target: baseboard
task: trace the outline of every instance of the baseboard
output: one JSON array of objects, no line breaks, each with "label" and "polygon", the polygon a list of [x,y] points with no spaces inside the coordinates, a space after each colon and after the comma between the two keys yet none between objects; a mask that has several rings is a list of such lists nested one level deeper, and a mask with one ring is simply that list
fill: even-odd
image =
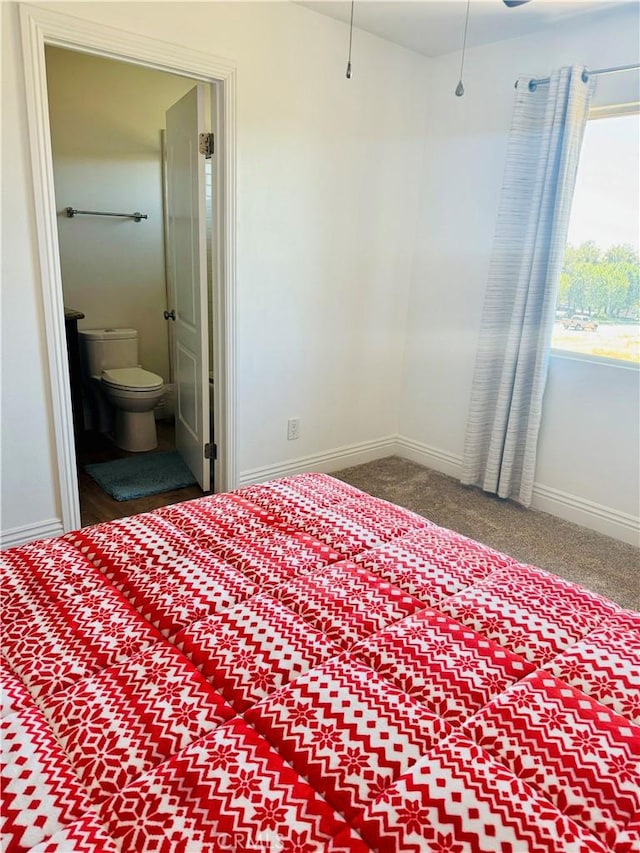
[{"label": "baseboard", "polygon": [[[567,521],[636,546],[640,545],[640,521],[631,515],[560,490],[540,484],[535,484],[533,491],[532,509],[545,512]],[[409,460],[454,477],[460,478],[462,466],[462,458],[455,455],[401,436],[397,436],[396,453]]]},{"label": "baseboard", "polygon": [[324,473],[330,473],[344,468],[362,464],[396,454],[397,450],[396,436],[388,436],[378,440],[363,442],[337,448],[327,452],[300,457],[284,462],[241,472],[239,479],[239,487],[304,472],[309,471],[316,471]]},{"label": "baseboard", "polygon": [[396,451],[397,455],[421,465],[456,478],[460,478],[462,466],[462,458],[450,453],[402,436],[396,436]]},{"label": "baseboard", "polygon": [[555,516],[638,547],[640,543],[640,520],[631,515],[550,487],[534,484],[532,508]]},{"label": "baseboard", "polygon": [[[455,455],[402,436],[392,435],[380,439],[341,447],[332,450],[242,472],[239,479],[239,487],[312,470],[327,473],[394,455],[400,456],[416,463],[456,478],[460,476],[462,459]],[[640,543],[640,521],[632,515],[620,511],[541,484],[534,484],[532,508],[552,515],[636,546]],[[64,531],[61,519],[50,519],[2,531],[0,535],[0,547],[4,549],[24,544],[31,541],[61,535]]]},{"label": "baseboard", "polygon": [[0,546],[2,550],[25,544],[34,540],[50,538],[64,534],[64,528],[61,519],[50,519],[45,521],[30,524],[3,531],[0,535]]}]

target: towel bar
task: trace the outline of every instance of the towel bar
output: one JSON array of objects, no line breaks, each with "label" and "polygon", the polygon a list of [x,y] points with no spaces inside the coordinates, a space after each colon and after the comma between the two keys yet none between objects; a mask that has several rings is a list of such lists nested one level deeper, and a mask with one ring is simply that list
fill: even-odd
[{"label": "towel bar", "polygon": [[72,218],[77,215],[85,215],[108,216],[128,218],[133,218],[137,223],[143,219],[147,220],[148,216],[139,212],[129,213],[119,213],[105,212],[84,210],[80,210],[67,206],[66,211],[68,217]]}]

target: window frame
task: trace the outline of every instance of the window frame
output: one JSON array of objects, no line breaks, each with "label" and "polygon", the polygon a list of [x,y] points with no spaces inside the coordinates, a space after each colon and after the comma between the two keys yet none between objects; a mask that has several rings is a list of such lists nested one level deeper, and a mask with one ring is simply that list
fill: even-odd
[{"label": "window frame", "polygon": [[[557,348],[551,346],[549,355],[553,358],[566,359],[583,362],[587,362],[627,370],[640,372],[640,363],[630,361]],[[620,117],[628,115],[640,115],[640,101],[635,100],[623,103],[614,103],[591,107],[586,121]]]}]

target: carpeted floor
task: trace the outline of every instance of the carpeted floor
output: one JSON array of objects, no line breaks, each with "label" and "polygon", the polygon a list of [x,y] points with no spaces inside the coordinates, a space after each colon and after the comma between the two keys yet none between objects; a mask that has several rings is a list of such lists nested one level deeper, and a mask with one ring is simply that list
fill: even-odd
[{"label": "carpeted floor", "polygon": [[439,525],[452,529],[512,556],[521,562],[533,564],[604,595],[625,607],[640,611],[640,549],[541,512],[525,509],[519,505],[487,494],[478,489],[461,485],[457,480],[398,457],[391,457],[331,474],[369,493],[403,506],[428,518]]}]

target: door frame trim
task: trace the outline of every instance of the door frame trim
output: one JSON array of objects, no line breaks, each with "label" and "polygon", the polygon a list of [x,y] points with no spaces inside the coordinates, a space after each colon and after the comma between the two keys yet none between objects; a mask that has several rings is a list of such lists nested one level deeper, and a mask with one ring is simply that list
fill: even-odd
[{"label": "door frame trim", "polygon": [[219,450],[215,473],[216,491],[227,491],[237,485],[237,393],[236,206],[236,65],[230,61],[144,36],[62,14],[45,8],[20,3],[20,13],[28,122],[46,347],[48,359],[54,441],[62,525],[65,531],[80,527],[80,512],[66,342],[49,117],[44,45],[52,45],[182,75],[209,84],[217,90],[217,108],[212,116],[218,151],[218,165],[221,187],[218,197],[221,215],[217,216],[213,235],[215,255],[219,260],[213,284],[214,316],[214,362],[217,366],[214,387],[214,434]]}]

